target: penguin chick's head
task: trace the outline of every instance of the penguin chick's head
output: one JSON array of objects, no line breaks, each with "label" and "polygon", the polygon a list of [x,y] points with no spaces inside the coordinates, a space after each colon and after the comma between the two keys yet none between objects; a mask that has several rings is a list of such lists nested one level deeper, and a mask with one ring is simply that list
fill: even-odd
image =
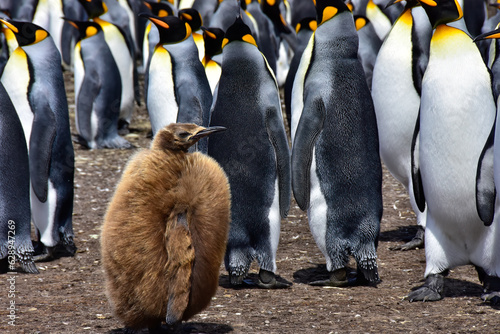
[{"label": "penguin chick's head", "polygon": [[191,123],[171,123],[158,132],[153,140],[152,149],[179,151],[187,152],[188,149],[202,138],[207,136],[213,133],[226,130],[226,127],[216,126],[207,128]]},{"label": "penguin chick's head", "polygon": [[316,8],[317,19],[318,25],[320,25],[325,22],[332,18],[339,13],[346,11],[350,11],[348,7],[343,0],[313,0],[315,4]]},{"label": "penguin chick's head", "polygon": [[183,21],[189,24],[192,30],[192,31],[196,31],[200,29],[203,24],[202,16],[201,15],[196,9],[192,8],[185,8],[178,11],[178,17]]},{"label": "penguin chick's head", "polygon": [[258,47],[256,43],[255,38],[252,36],[250,28],[244,23],[241,17],[237,17],[235,21],[227,30],[224,38],[222,44],[222,49],[229,43],[233,41],[241,41],[249,43],[254,45]]},{"label": "penguin chick's head", "polygon": [[457,0],[419,0],[422,6],[426,12],[430,22],[434,30],[438,25],[449,23],[461,19],[463,16],[463,12]]},{"label": "penguin chick's head", "polygon": [[98,17],[102,15],[108,11],[106,4],[101,0],[78,0],[80,4],[84,7],[84,9],[88,16],[92,19]]},{"label": "penguin chick's head", "polygon": [[41,27],[30,22],[18,21],[8,20],[4,19],[0,19],[0,23],[1,22],[7,26],[14,34],[20,47],[35,44],[43,40],[49,36],[49,34],[46,30]]},{"label": "penguin chick's head", "polygon": [[82,40],[86,38],[91,37],[99,33],[102,29],[100,25],[94,22],[90,21],[76,21],[70,20],[66,18],[62,18],[65,20],[79,31],[81,41]]},{"label": "penguin chick's head", "polygon": [[158,28],[159,34],[159,44],[172,44],[184,41],[186,39],[190,36],[192,31],[190,25],[184,22],[179,18],[174,16],[158,17],[150,14],[144,13],[140,13],[139,16],[147,18]]}]

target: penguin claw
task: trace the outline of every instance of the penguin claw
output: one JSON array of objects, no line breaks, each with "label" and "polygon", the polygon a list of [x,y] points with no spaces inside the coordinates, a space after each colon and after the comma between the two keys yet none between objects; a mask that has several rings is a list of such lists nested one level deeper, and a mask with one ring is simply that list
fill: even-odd
[{"label": "penguin claw", "polygon": [[406,297],[410,302],[417,301],[424,301],[422,302],[431,301],[437,301],[443,299],[444,277],[442,274],[432,274],[427,277],[424,285],[413,291]]},{"label": "penguin claw", "polygon": [[424,238],[425,230],[419,226],[419,228],[416,234],[411,241],[408,242],[402,245],[395,246],[388,249],[392,250],[400,250],[404,251],[418,249],[424,248],[425,242],[424,243]]},{"label": "penguin claw", "polygon": [[493,292],[486,293],[481,295],[481,299],[485,302],[488,302],[492,304],[493,305],[500,305],[500,291],[491,291]]}]

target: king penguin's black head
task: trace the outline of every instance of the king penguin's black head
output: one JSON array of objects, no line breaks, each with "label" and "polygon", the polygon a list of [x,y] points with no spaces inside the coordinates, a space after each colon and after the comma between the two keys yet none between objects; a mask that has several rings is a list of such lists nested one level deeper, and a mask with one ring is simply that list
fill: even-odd
[{"label": "king penguin's black head", "polygon": [[145,13],[141,13],[139,16],[148,18],[151,22],[155,24],[159,31],[159,44],[172,44],[180,42],[184,40],[190,36],[192,31],[190,25],[184,22],[179,18],[175,16],[158,17],[150,14]]},{"label": "king penguin's black head", "polygon": [[233,41],[241,41],[249,43],[257,46],[255,39],[252,35],[250,28],[244,23],[241,17],[237,17],[235,21],[226,31],[224,39],[222,43],[222,49],[229,43]]},{"label": "king penguin's black head", "polygon": [[196,9],[192,8],[187,8],[179,10],[178,15],[181,20],[189,24],[192,30],[192,31],[196,31],[200,29],[203,24],[202,16],[201,15]]},{"label": "king penguin's black head", "polygon": [[422,6],[426,12],[431,24],[434,30],[438,25],[449,23],[458,20],[463,17],[463,13],[461,8],[457,1],[458,0],[419,0]]},{"label": "king penguin's black head", "polygon": [[80,40],[82,40],[86,38],[91,37],[99,33],[102,29],[100,25],[94,22],[90,21],[79,21],[71,20],[66,18],[62,18],[78,30],[80,35]]},{"label": "king penguin's black head", "polygon": [[315,4],[316,8],[317,18],[318,25],[320,25],[333,17],[339,13],[347,11],[350,11],[348,7],[343,0],[313,0]]},{"label": "king penguin's black head", "polygon": [[144,5],[150,10],[153,15],[160,17],[170,16],[174,15],[173,9],[172,6],[164,2],[163,2],[144,1]]},{"label": "king penguin's black head", "polygon": [[225,34],[223,30],[219,28],[213,27],[203,27],[202,25],[203,34],[205,49],[205,56],[209,58],[214,57],[212,56],[222,53],[222,43]]},{"label": "king penguin's black head", "polygon": [[39,26],[30,22],[18,21],[4,19],[0,19],[0,21],[4,24],[13,32],[20,47],[35,44],[43,40],[49,36],[49,34],[46,30]]},{"label": "king penguin's black head", "polygon": [[171,123],[160,130],[154,137],[152,145],[152,149],[156,149],[178,151],[182,151],[187,152],[189,148],[195,144],[201,139],[213,133],[226,130],[226,127],[216,126],[207,128],[191,123]]},{"label": "king penguin's black head", "polygon": [[316,18],[312,17],[308,17],[301,19],[297,24],[295,28],[296,30],[297,35],[300,31],[309,30],[314,32],[315,31],[317,27],[317,23]]},{"label": "king penguin's black head", "polygon": [[101,0],[78,0],[83,7],[87,14],[91,19],[98,17],[102,15],[108,11],[106,4]]},{"label": "king penguin's black head", "polygon": [[280,1],[272,0],[262,0],[261,4],[263,12],[270,18],[273,23],[275,27],[277,27],[279,32],[287,34],[291,32],[291,30],[288,25],[280,11]]}]

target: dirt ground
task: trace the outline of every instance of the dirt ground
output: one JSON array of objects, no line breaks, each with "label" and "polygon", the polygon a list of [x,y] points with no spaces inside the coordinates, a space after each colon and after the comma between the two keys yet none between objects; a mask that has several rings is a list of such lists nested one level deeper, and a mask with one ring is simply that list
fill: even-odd
[{"label": "dirt ground", "polygon": [[[306,215],[293,203],[288,217],[282,221],[280,242],[277,255],[278,274],[294,284],[291,288],[282,290],[266,290],[254,288],[231,289],[226,271],[221,267],[219,288],[209,307],[183,325],[195,333],[368,333],[422,333],[426,332],[459,333],[498,333],[500,329],[500,308],[482,302],[480,296],[482,289],[473,266],[455,268],[446,279],[445,298],[437,302],[410,302],[404,298],[411,289],[422,284],[425,265],[424,249],[402,252],[388,249],[410,239],[416,231],[414,214],[411,210],[405,189],[384,169],[383,195],[384,209],[378,253],[379,272],[382,282],[376,287],[324,288],[306,284],[326,274],[325,259],[316,246],[309,229]],[[40,274],[35,275],[6,273],[0,276],[0,333],[123,333],[123,325],[113,315],[104,293],[99,244],[100,229],[106,208],[126,162],[136,150],[87,150],[75,144],[76,159],[74,220],[75,242],[78,248],[76,255],[38,264]],[[148,147],[149,122],[143,105],[137,109],[131,125],[132,131],[126,138],[137,147]],[[71,74],[65,72],[72,122],[74,118],[74,98]],[[13,327],[9,307],[15,301],[15,322]],[[254,265],[251,269],[251,275],[255,275],[259,269]],[[15,296],[11,296],[11,286],[15,287]]]}]

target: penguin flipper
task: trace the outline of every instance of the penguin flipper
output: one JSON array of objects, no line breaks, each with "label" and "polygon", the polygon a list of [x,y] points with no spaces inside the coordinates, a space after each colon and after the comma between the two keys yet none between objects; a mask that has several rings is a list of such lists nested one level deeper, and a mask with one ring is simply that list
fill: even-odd
[{"label": "penguin flipper", "polygon": [[86,142],[85,146],[88,146],[88,142],[92,141],[91,116],[95,101],[101,89],[102,84],[97,71],[89,70],[93,67],[88,66],[89,69],[86,73],[80,87],[80,91],[74,93],[78,96],[76,103],[78,123],[79,125],[79,135],[82,140]]},{"label": "penguin flipper", "polygon": [[310,169],[313,157],[313,152],[315,141],[322,129],[326,114],[326,108],[322,99],[316,99],[311,105],[305,104],[304,109],[298,124],[295,136],[291,162],[292,170],[292,185],[294,196],[298,205],[302,210],[306,210],[309,206],[310,188]]},{"label": "penguin flipper", "polygon": [[425,198],[423,186],[420,172],[419,159],[419,141],[420,119],[420,113],[416,122],[411,148],[411,174],[413,185],[413,189],[415,199],[418,209],[423,213],[425,209]]},{"label": "penguin flipper", "polygon": [[485,225],[486,226],[491,225],[494,217],[496,192],[494,180],[494,171],[493,167],[494,157],[493,147],[494,141],[495,125],[494,125],[487,140],[479,159],[476,180],[476,205],[479,216]]},{"label": "penguin flipper", "polygon": [[265,119],[267,132],[270,140],[274,148],[277,166],[279,194],[280,198],[279,200],[280,204],[280,214],[282,218],[286,217],[290,208],[291,190],[291,177],[290,152],[282,118],[275,107],[267,109]]},{"label": "penguin flipper", "polygon": [[191,234],[189,230],[186,213],[182,213],[177,215],[167,223],[167,230],[165,234],[165,238],[168,261],[166,265],[167,282],[169,291],[169,298],[167,306],[166,321],[168,325],[173,325],[181,321],[188,304],[191,290],[191,280],[192,268],[195,257]]},{"label": "penguin flipper", "polygon": [[[49,105],[47,100],[43,99],[39,99],[36,103],[36,109],[34,116],[29,145],[30,147],[29,154],[30,176],[32,187],[37,197],[41,202],[45,202],[47,199],[49,174],[50,170],[50,164],[52,153],[52,147],[56,134],[56,120],[53,112]],[[39,95],[36,96],[45,96]]]}]

